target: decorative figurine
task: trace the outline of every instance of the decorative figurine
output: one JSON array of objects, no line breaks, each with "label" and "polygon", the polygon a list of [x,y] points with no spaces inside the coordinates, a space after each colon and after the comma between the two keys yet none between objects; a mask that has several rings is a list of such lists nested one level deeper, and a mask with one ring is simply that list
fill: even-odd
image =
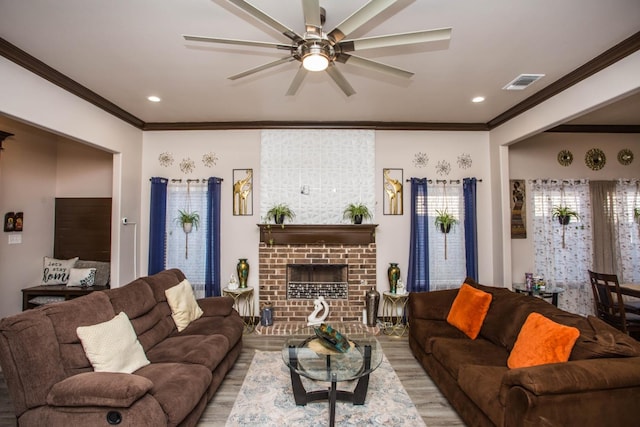
[{"label": "decorative figurine", "polygon": [[[329,307],[323,296],[321,296],[314,300],[314,310],[308,317],[308,321],[307,326],[313,326],[322,324],[327,317],[329,312]],[[322,314],[320,316],[319,314],[322,310]]]}]

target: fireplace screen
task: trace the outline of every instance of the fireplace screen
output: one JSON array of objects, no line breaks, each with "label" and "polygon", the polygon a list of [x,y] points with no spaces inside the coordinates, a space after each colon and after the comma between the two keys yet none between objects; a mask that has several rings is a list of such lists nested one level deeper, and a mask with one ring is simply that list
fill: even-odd
[{"label": "fireplace screen", "polygon": [[345,264],[287,264],[287,299],[292,300],[313,300],[322,295],[326,299],[348,299],[348,266]]}]

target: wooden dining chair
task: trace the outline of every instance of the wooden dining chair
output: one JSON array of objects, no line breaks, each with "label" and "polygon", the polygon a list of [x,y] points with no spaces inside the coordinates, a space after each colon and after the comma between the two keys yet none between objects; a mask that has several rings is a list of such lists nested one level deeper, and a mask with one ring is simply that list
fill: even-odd
[{"label": "wooden dining chair", "polygon": [[597,316],[601,319],[627,334],[636,338],[640,336],[640,315],[626,310],[624,302],[618,281],[617,276],[612,274],[597,273],[588,270],[596,307]]}]

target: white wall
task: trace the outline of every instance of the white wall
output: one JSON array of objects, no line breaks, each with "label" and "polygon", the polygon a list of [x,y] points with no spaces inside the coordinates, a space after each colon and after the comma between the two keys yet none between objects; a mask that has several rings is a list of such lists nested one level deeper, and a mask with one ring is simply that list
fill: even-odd
[{"label": "white wall", "polygon": [[[640,136],[636,134],[617,134],[543,133],[513,145],[509,147],[509,167],[512,179],[528,179],[545,178],[568,179],[612,180],[622,178],[640,178]],[[527,187],[526,209],[527,213],[527,239],[511,239],[512,271],[511,280],[515,283],[524,282],[524,273],[533,271],[534,256],[533,239],[533,227],[530,188]],[[585,153],[592,148],[601,148],[606,156],[606,165],[600,170],[594,172],[585,165]],[[557,162],[557,154],[564,149],[571,151],[575,159],[570,166],[564,167]],[[620,164],[617,159],[618,152],[625,148],[630,149],[635,157],[633,162],[626,166]]]},{"label": "white wall", "polygon": [[118,286],[122,283],[126,283],[134,278],[132,241],[120,243],[123,230],[119,220],[123,216],[136,217],[140,211],[141,154],[142,131],[118,119],[99,108],[73,95],[4,58],[0,58],[0,94],[0,114],[28,123],[74,141],[84,142],[104,150],[114,153],[112,187],[113,207],[112,230],[112,286]]},{"label": "white wall", "polygon": [[[142,274],[146,273],[147,268],[150,184],[149,179],[154,176],[169,178],[200,178],[214,176],[223,178],[221,227],[222,235],[221,277],[223,284],[234,271],[238,258],[247,258],[251,266],[248,284],[258,289],[258,251],[260,214],[257,208],[260,204],[260,145],[261,131],[188,131],[148,132],[144,133],[142,179],[142,215],[139,222],[143,240],[140,250]],[[490,174],[488,158],[488,132],[413,132],[385,131],[376,133],[375,222],[379,224],[376,232],[378,272],[377,286],[380,291],[388,290],[386,271],[389,262],[399,262],[405,281],[408,261],[410,222],[409,207],[410,185],[405,183],[404,196],[404,216],[383,215],[382,168],[404,168],[404,180],[413,177],[427,177],[435,180],[446,177],[436,175],[435,166],[439,160],[447,160],[453,168],[447,179],[458,179],[474,176],[484,181],[478,184],[479,237],[480,247],[479,271],[480,280],[491,283],[493,262],[490,235],[491,208],[489,203],[491,192]],[[232,169],[254,168],[254,216],[232,216]],[[196,162],[196,170],[186,176],[180,171],[179,162],[187,156]],[[201,162],[202,155],[211,151],[219,157],[216,167],[206,169]],[[415,168],[413,161],[417,152],[425,152],[431,158],[426,168]],[[457,166],[457,157],[464,153],[469,154],[473,160],[471,168],[463,170]],[[163,168],[158,159],[159,155],[165,152],[171,153],[174,159],[173,166]]]}]

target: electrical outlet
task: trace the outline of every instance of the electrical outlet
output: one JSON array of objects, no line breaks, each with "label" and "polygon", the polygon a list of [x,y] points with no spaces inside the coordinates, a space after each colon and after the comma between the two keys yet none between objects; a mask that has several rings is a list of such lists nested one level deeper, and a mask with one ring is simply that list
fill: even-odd
[{"label": "electrical outlet", "polygon": [[15,233],[17,234],[9,234],[8,239],[8,244],[21,244],[22,242],[22,236],[23,235]]}]

